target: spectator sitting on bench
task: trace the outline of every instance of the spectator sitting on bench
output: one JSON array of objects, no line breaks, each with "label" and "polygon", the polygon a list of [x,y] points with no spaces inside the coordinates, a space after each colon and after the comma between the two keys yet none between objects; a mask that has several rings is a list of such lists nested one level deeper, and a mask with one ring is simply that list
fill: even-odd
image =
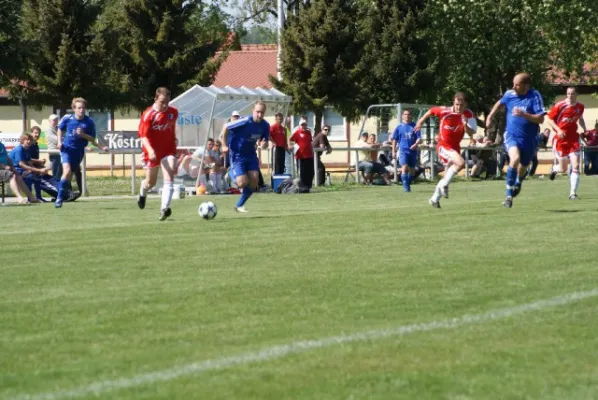
[{"label": "spectator sitting on bench", "polygon": [[[14,165],[15,171],[21,175],[25,183],[30,191],[32,185],[35,185],[36,193],[39,197],[35,196],[41,201],[47,201],[41,198],[41,184],[39,180],[39,175],[44,175],[50,172],[50,169],[44,167],[40,168],[35,166],[31,158],[30,148],[34,142],[32,135],[28,134],[23,134],[20,138],[20,144],[15,147],[10,153],[10,157]],[[38,190],[39,185],[39,194],[37,194]]]},{"label": "spectator sitting on bench", "polygon": [[16,171],[12,160],[9,156],[3,143],[0,141],[0,183],[9,183],[10,187],[17,198],[18,203],[23,204],[30,203],[39,203],[40,201],[33,197],[32,193],[27,187],[21,176]]},{"label": "spectator sitting on bench", "polygon": [[382,164],[376,161],[373,161],[371,157],[374,152],[373,149],[378,149],[381,144],[371,144],[367,142],[369,136],[367,132],[363,132],[359,140],[356,142],[354,147],[362,148],[365,150],[359,151],[359,162],[356,168],[363,173],[365,182],[367,184],[371,184],[374,177],[379,174],[387,185],[391,185],[388,172]]}]

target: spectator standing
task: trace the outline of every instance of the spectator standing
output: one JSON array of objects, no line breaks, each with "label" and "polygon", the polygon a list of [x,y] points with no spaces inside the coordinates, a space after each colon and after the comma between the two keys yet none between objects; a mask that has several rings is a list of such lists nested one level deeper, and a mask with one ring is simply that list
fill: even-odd
[{"label": "spectator standing", "polygon": [[[31,135],[33,140],[29,149],[29,151],[31,158],[31,165],[40,168],[47,170],[46,165],[45,167],[46,161],[45,159],[40,159],[40,151],[38,141],[41,135],[41,128],[37,126],[31,127]],[[33,185],[35,190],[35,194],[37,199],[43,202],[48,202],[42,197],[41,182],[41,176],[38,172],[32,175],[33,181]]]},{"label": "spectator standing", "polygon": [[[318,133],[314,138],[312,142],[312,147],[318,149],[326,149],[326,154],[330,154],[332,152],[332,148],[327,137],[330,131],[330,125],[324,125],[321,132]],[[317,180],[319,184],[324,184],[326,175],[326,170],[325,166],[321,160],[322,152],[316,152],[318,168],[317,172],[318,176]]]},{"label": "spectator standing", "polygon": [[534,157],[532,159],[531,166],[529,172],[529,176],[534,176],[536,172],[539,163],[538,158],[538,149],[542,148],[546,149],[549,137],[550,137],[550,130],[551,129],[547,128],[543,131],[538,133],[536,140],[537,145]]},{"label": "spectator standing", "polygon": [[293,133],[289,139],[290,141],[295,143],[295,157],[297,161],[300,178],[303,185],[310,189],[312,188],[314,175],[315,174],[313,161],[314,154],[312,144],[312,136],[311,132],[307,126],[307,120],[301,118],[299,127]]},{"label": "spectator standing", "polygon": [[275,116],[275,123],[270,126],[270,139],[272,150],[273,170],[276,175],[285,174],[285,163],[286,151],[288,151],[288,144],[287,140],[286,129],[283,125],[283,114],[278,112]]},{"label": "spectator standing", "polygon": [[[593,149],[584,149],[584,171],[585,175],[594,175],[598,174],[598,147]],[[598,119],[593,130],[587,131],[583,138],[586,146],[593,147],[598,146]]]},{"label": "spectator standing", "polygon": [[[46,138],[47,142],[48,150],[58,150],[57,147],[58,140],[57,135],[57,127],[59,119],[58,115],[53,114],[49,116],[49,125],[46,131]],[[60,154],[50,154],[49,159],[51,164],[52,174],[53,177],[58,179],[62,174],[62,166],[60,158]]]}]

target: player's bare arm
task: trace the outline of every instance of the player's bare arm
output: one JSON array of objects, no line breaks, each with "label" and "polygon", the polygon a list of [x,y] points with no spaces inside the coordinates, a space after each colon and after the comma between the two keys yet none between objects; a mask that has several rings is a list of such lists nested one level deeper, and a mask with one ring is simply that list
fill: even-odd
[{"label": "player's bare arm", "polygon": [[63,133],[61,129],[59,127],[57,130],[57,149],[60,150],[61,150],[62,145],[62,141]]},{"label": "player's bare arm", "polygon": [[516,107],[513,111],[513,115],[518,116],[524,118],[529,121],[536,124],[542,124],[544,121],[544,113],[538,114],[531,114],[524,111]]},{"label": "player's bare arm", "polygon": [[412,150],[416,150],[419,145],[420,143],[421,145],[421,138],[418,138],[410,148]]},{"label": "player's bare arm", "polygon": [[587,132],[586,124],[584,119],[582,118],[584,117],[580,117],[579,120],[579,124],[582,129],[583,129],[583,133]]},{"label": "player's bare arm", "polygon": [[414,128],[414,131],[418,131],[422,129],[423,124],[427,119],[431,117],[433,111],[429,110],[419,119]]},{"label": "player's bare arm", "polygon": [[222,144],[221,149],[221,151],[225,152],[228,151],[228,145],[227,147],[228,139],[228,129],[227,125],[224,125],[220,135],[220,140]]},{"label": "player's bare arm", "polygon": [[549,126],[556,132],[559,139],[563,139],[565,137],[565,133],[558,125],[558,124],[549,117],[548,117],[546,121]]},{"label": "player's bare arm", "polygon": [[264,139],[262,139],[260,143],[260,147],[263,149],[267,149],[268,147],[268,141]]},{"label": "player's bare arm", "polygon": [[398,143],[394,138],[392,141],[392,157],[395,158],[396,158],[397,153],[397,149]]},{"label": "player's bare arm", "polygon": [[108,149],[104,146],[100,146],[96,139],[93,137],[85,133],[80,129],[82,128],[77,128],[76,132],[78,136],[86,140],[94,146],[99,149],[103,151],[105,151]]},{"label": "player's bare arm", "polygon": [[501,100],[497,101],[488,115],[486,119],[486,128],[490,128],[492,126],[494,115],[498,112],[502,105],[500,102],[500,101]]},{"label": "player's bare arm", "polygon": [[148,139],[145,136],[141,138],[141,139],[143,147],[146,149],[148,156],[149,160],[154,161],[156,161],[156,156],[155,152]]}]

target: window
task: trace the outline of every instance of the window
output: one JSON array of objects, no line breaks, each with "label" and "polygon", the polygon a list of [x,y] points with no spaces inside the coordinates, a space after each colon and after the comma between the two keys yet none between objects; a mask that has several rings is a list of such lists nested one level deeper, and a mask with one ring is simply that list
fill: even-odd
[{"label": "window", "polygon": [[[86,115],[90,117],[94,121],[96,128],[96,132],[105,131],[110,131],[111,114],[110,112],[104,111],[86,110]],[[61,117],[64,115],[73,113],[73,109],[68,109],[63,114],[62,110],[57,110],[57,114]]]},{"label": "window", "polygon": [[[345,120],[343,116],[337,113],[334,109],[327,107],[324,111],[322,119],[322,125],[330,125],[331,129],[328,136],[329,140],[334,141],[347,141],[346,137]],[[315,114],[310,112],[304,115],[307,115],[308,127],[313,130],[315,123]],[[301,118],[301,115],[294,115],[292,118],[292,130],[299,126],[299,122]]]}]

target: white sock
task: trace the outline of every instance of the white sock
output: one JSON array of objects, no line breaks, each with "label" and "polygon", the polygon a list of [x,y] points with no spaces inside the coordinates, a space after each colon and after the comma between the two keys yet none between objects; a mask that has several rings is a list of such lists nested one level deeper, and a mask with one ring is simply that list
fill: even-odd
[{"label": "white sock", "polygon": [[441,180],[437,185],[435,189],[434,193],[431,199],[432,201],[437,202],[440,200],[441,196],[440,190],[443,186]]},{"label": "white sock", "polygon": [[579,184],[579,180],[580,176],[578,170],[572,170],[570,177],[571,186],[571,190],[570,194],[573,195],[577,193],[577,191]]},{"label": "white sock", "polygon": [[163,185],[162,196],[161,210],[163,210],[169,207],[173,195],[174,189],[174,187],[172,182],[167,182],[165,181]]},{"label": "white sock", "polygon": [[448,186],[453,178],[457,173],[457,171],[451,166],[445,173],[444,177],[440,180],[439,184],[444,187],[444,186]]},{"label": "white sock", "polygon": [[140,196],[145,197],[147,194],[147,190],[145,186],[145,181],[142,181],[140,187]]}]

